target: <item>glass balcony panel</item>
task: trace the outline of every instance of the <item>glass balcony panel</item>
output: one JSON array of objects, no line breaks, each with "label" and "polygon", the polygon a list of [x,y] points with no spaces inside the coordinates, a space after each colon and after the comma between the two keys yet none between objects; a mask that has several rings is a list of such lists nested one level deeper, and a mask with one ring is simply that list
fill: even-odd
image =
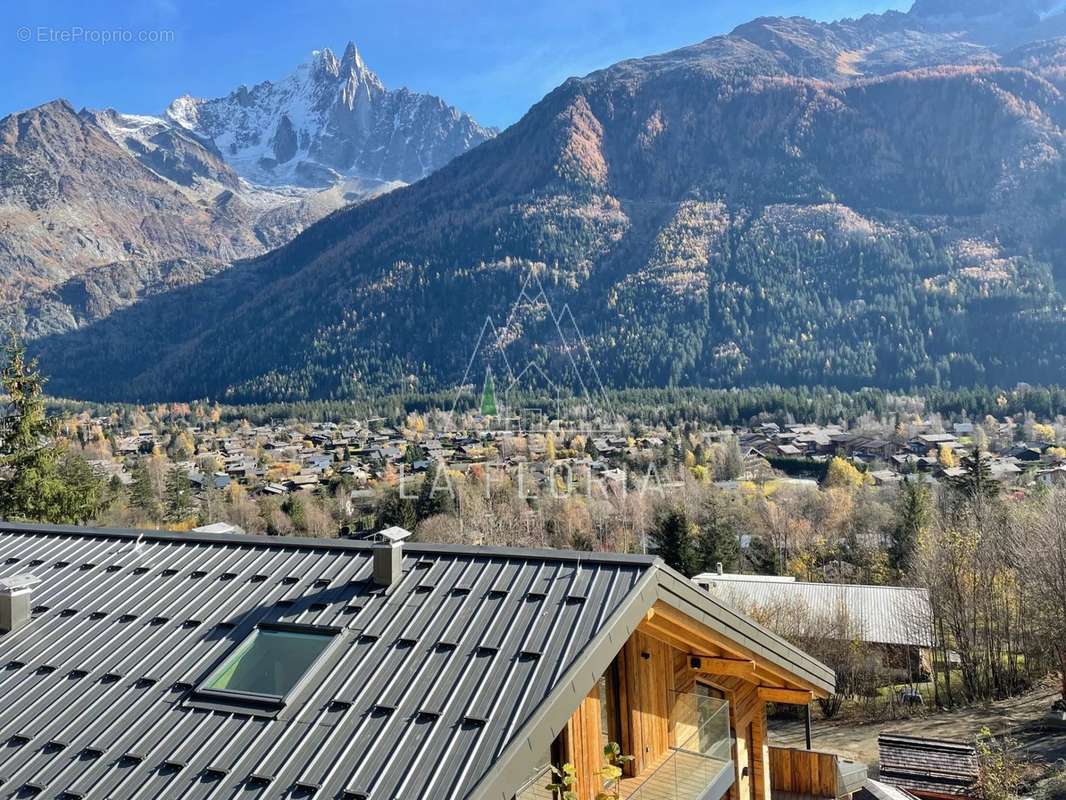
[{"label": "glass balcony panel", "polygon": [[[660,759],[635,778],[623,780],[619,788],[619,796],[627,800],[718,800],[733,782],[732,745],[728,702],[717,698],[688,693],[673,693],[670,723],[673,745]],[[546,786],[553,781],[548,767],[542,767],[516,796],[516,800],[554,800]],[[587,780],[590,776],[578,776]]]},{"label": "glass balcony panel", "polygon": [[629,800],[717,800],[731,784],[734,773],[728,702],[720,699],[688,693],[674,693],[670,722],[674,744],[660,760],[642,775],[624,782],[620,796]]}]

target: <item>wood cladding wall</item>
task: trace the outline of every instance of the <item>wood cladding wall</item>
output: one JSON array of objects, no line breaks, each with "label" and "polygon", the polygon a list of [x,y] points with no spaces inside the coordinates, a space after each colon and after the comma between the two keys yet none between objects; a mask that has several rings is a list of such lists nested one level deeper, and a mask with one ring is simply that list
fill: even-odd
[{"label": "wood cladding wall", "polygon": [[618,657],[618,677],[621,708],[629,714],[623,713],[620,744],[624,753],[635,758],[626,767],[627,776],[639,775],[668,751],[671,745],[669,722],[674,686],[674,649],[667,644],[638,631],[631,636]]},{"label": "wood cladding wall", "polygon": [[577,793],[579,800],[594,800],[601,787],[601,779],[599,773],[603,765],[603,745],[601,739],[601,700],[598,685],[584,699],[578,709],[568,722],[563,735],[563,750],[565,761],[575,766],[578,780]]}]

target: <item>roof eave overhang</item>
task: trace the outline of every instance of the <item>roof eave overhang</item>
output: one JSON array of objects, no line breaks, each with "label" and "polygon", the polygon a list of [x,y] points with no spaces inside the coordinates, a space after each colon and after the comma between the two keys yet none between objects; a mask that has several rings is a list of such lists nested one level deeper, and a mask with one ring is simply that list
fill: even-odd
[{"label": "roof eave overhang", "polygon": [[836,677],[832,669],[699,587],[670,568],[665,566],[658,570],[658,599],[662,602],[736,643],[738,648],[784,673],[792,681],[811,690],[817,696],[827,696],[835,691]]}]

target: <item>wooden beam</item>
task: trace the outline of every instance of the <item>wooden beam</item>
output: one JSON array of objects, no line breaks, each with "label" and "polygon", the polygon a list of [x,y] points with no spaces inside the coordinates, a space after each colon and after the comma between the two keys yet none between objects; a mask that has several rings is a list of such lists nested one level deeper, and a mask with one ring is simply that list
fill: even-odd
[{"label": "wooden beam", "polygon": [[710,646],[704,647],[697,647],[690,638],[679,637],[677,628],[669,625],[663,621],[659,616],[650,621],[644,621],[638,625],[637,630],[642,633],[665,643],[684,653],[701,657],[716,657],[721,655],[719,648]]},{"label": "wooden beam", "polygon": [[765,687],[759,687],[758,692],[759,699],[766,702],[770,702],[795,705],[807,705],[814,700],[814,693],[806,690],[784,689]]},{"label": "wooden beam", "polygon": [[762,686],[777,688],[787,688],[786,682],[779,676],[766,671],[760,667],[756,662],[756,674],[757,682]]},{"label": "wooden beam", "polygon": [[737,677],[752,682],[758,682],[759,678],[756,673],[756,666],[755,661],[725,658],[694,657],[691,662],[693,668],[698,672],[711,675],[727,675]]},{"label": "wooden beam", "polygon": [[755,660],[758,670],[772,676],[784,684],[805,687],[820,697],[828,697],[828,692],[766,661],[723,634],[701,623],[662,601],[657,601],[654,606],[657,615],[652,622],[659,629],[670,627],[675,636],[679,636],[688,641],[689,650],[711,647],[721,650],[723,655],[746,660]]}]

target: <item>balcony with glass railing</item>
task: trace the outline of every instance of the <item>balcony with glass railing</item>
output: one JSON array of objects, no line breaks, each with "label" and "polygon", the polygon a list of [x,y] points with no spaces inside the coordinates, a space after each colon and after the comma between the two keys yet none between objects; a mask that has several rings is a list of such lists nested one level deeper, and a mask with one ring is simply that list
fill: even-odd
[{"label": "balcony with glass railing", "polygon": [[[732,739],[730,727],[729,704],[723,700],[695,694],[673,692],[669,726],[671,745],[658,759],[644,769],[640,775],[622,780],[618,787],[604,786],[602,791],[610,797],[617,796],[626,800],[719,800],[733,783],[735,772],[732,760]],[[550,789],[545,788],[553,780],[550,766],[541,765],[516,794],[516,800],[557,800]],[[594,780],[599,785],[601,777],[581,775],[579,781]]]},{"label": "balcony with glass railing", "polygon": [[688,693],[675,693],[670,723],[674,744],[654,763],[639,775],[622,781],[619,796],[628,800],[719,800],[733,783],[735,772],[732,760],[732,739],[730,727],[729,704],[724,700]]}]

